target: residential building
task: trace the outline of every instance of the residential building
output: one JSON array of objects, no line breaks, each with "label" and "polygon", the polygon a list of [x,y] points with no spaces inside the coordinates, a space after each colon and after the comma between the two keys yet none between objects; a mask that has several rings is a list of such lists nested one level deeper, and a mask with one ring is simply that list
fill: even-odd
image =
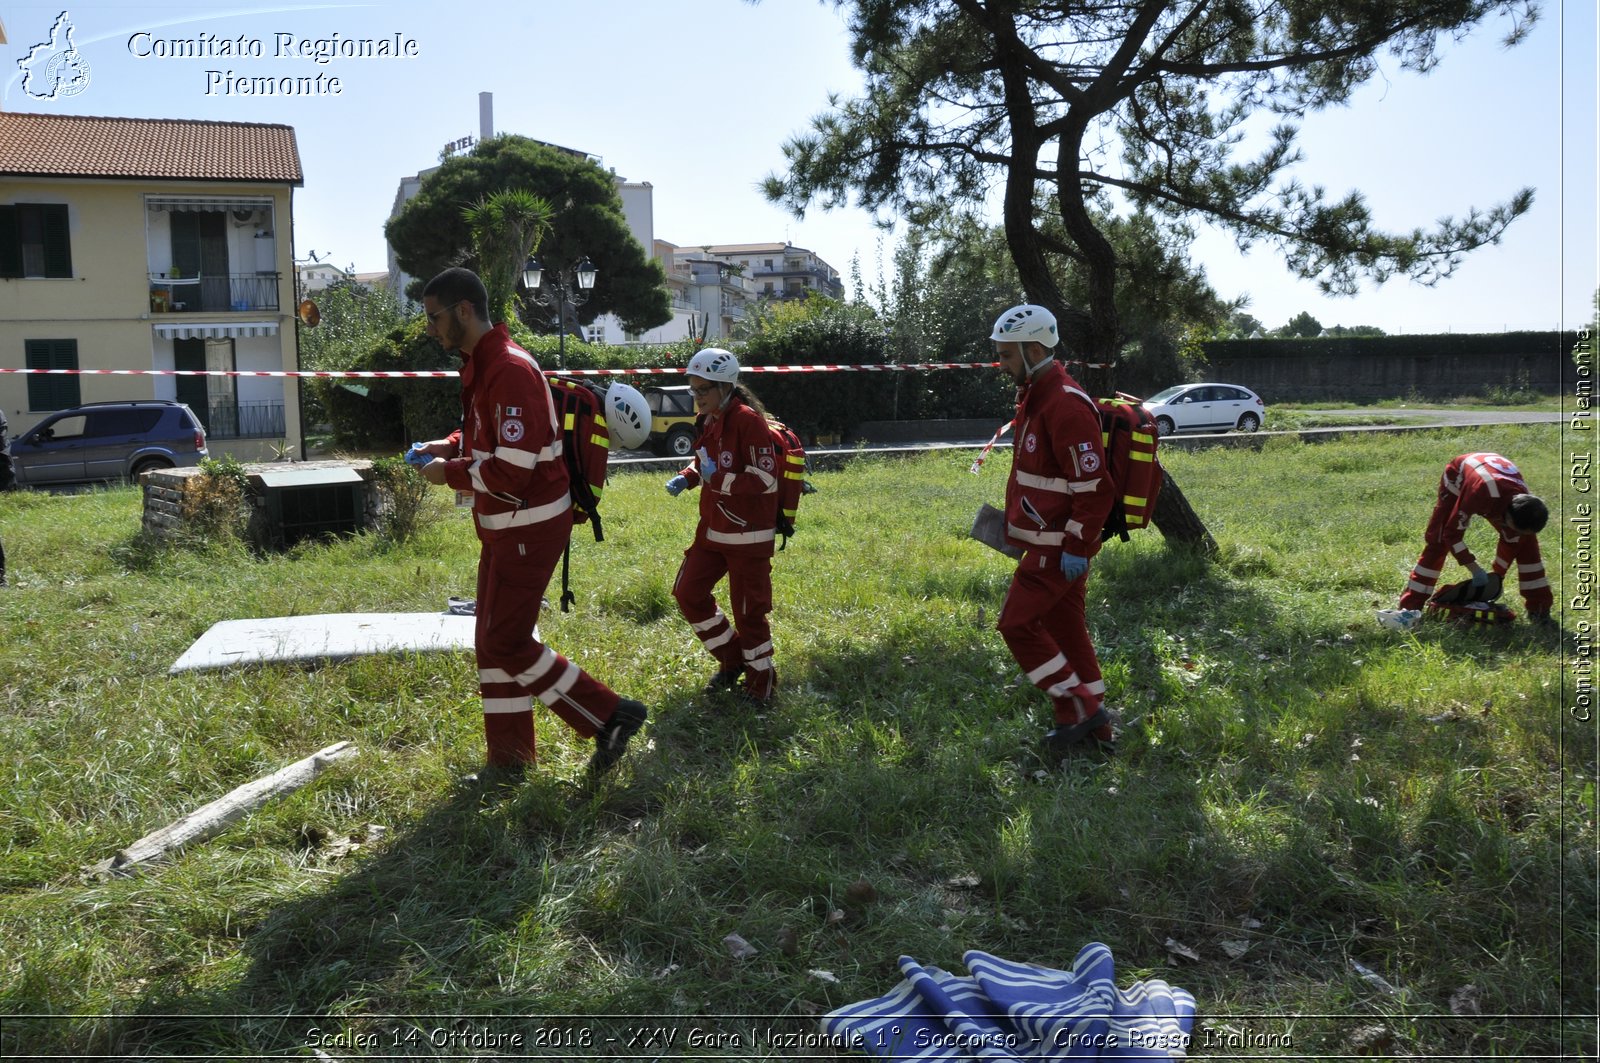
[{"label": "residential building", "polygon": [[[0,364],[20,369],[293,371],[298,367],[292,255],[292,191],[304,181],[294,133],[290,126],[231,122],[0,113]],[[174,399],[188,403],[207,426],[212,452],[251,461],[270,458],[285,440],[298,447],[302,439],[297,379],[281,377],[143,375],[0,374],[0,397],[15,433],[24,432],[49,412],[86,402],[142,398]]]},{"label": "residential building", "polygon": [[758,297],[776,299],[804,298],[811,290],[836,299],[843,299],[844,287],[837,270],[813,252],[785,242],[742,244],[703,245],[698,248],[703,257],[717,260],[739,267],[754,282]]},{"label": "residential building", "polygon": [[[354,274],[326,262],[313,262],[297,263],[298,291],[303,295],[309,295],[323,290],[336,282],[352,278]],[[386,279],[388,273],[379,273],[378,277]]]},{"label": "residential building", "polygon": [[655,240],[654,255],[667,275],[667,292],[672,298],[672,320],[646,333],[622,336],[621,343],[674,343],[683,339],[731,342],[737,336],[758,296],[755,284],[738,267],[708,256],[699,248],[684,248],[664,240]]}]

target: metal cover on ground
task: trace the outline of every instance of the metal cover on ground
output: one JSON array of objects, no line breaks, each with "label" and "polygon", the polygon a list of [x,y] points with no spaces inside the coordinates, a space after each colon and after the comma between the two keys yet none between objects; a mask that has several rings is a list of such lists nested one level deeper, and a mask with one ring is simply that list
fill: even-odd
[{"label": "metal cover on ground", "polygon": [[210,628],[169,668],[169,674],[267,662],[299,662],[342,659],[372,654],[472,649],[476,617],[440,613],[354,613],[221,621]]},{"label": "metal cover on ground", "polygon": [[342,467],[262,472],[258,474],[263,486],[270,488],[287,488],[316,486],[343,483],[362,482],[362,476],[353,468],[346,466]]}]

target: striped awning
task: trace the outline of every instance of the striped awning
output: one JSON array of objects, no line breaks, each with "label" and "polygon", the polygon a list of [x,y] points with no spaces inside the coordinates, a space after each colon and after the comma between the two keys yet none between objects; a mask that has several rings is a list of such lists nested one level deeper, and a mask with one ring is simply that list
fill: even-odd
[{"label": "striped awning", "polygon": [[229,338],[271,336],[278,334],[278,323],[274,321],[252,321],[217,323],[163,322],[152,325],[156,337],[168,339],[210,338]]},{"label": "striped awning", "polygon": [[273,202],[270,198],[258,197],[218,196],[187,196],[149,195],[144,198],[148,209],[159,211],[251,211],[271,208]]}]

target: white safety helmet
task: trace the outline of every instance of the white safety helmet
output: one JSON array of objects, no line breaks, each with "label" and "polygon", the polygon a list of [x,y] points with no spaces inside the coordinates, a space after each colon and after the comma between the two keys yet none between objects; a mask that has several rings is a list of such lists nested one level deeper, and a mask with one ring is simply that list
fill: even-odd
[{"label": "white safety helmet", "polygon": [[990,340],[1002,342],[1035,342],[1052,349],[1059,341],[1056,317],[1047,309],[1033,304],[1021,304],[1007,310],[995,321]]},{"label": "white safety helmet", "polygon": [[736,383],[740,367],[736,357],[730,352],[722,348],[708,347],[693,355],[686,369],[686,374],[700,377],[720,383],[732,384]]},{"label": "white safety helmet", "polygon": [[652,417],[644,396],[635,388],[622,382],[612,382],[608,387],[605,398],[605,417],[613,447],[624,449],[638,449],[644,445],[650,432]]}]

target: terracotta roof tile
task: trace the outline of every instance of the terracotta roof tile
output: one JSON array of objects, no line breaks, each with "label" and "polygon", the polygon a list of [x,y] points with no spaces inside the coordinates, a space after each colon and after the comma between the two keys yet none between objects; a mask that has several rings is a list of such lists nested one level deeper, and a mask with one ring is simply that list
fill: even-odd
[{"label": "terracotta roof tile", "polygon": [[174,119],[152,119],[0,113],[0,175],[147,178],[281,182],[302,185],[304,179],[292,126]]}]

